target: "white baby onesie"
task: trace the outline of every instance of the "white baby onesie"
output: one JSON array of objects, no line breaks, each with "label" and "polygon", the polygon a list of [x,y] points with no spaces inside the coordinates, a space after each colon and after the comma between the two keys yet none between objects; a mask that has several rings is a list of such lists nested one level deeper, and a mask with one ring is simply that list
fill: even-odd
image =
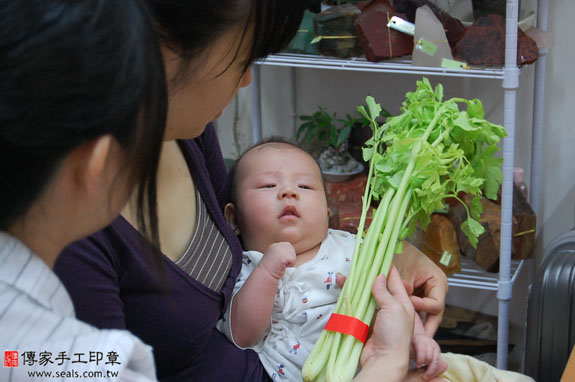
[{"label": "white baby onesie", "polygon": [[[355,235],[344,231],[330,229],[317,254],[313,259],[295,268],[287,268],[284,277],[280,280],[275,299],[270,328],[267,334],[253,349],[258,352],[261,361],[269,375],[275,381],[302,381],[301,368],[325,326],[334,308],[341,291],[335,284],[335,276],[338,272],[348,275],[355,242]],[[234,290],[235,295],[263,257],[262,253],[255,251],[246,251],[243,257],[243,265]],[[225,319],[219,322],[218,328],[232,340],[228,309]]]}]

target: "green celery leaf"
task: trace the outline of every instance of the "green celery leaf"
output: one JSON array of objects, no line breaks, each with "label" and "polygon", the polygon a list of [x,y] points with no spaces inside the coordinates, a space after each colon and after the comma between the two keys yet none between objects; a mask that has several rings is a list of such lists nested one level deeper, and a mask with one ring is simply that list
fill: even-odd
[{"label": "green celery leaf", "polygon": [[482,212],[483,212],[483,203],[482,205],[480,196],[476,196],[471,199],[470,205],[470,209],[471,217],[476,220],[479,220]]},{"label": "green celery leaf", "polygon": [[435,89],[435,96],[438,102],[442,102],[443,98],[443,86],[440,84],[438,84]]},{"label": "green celery leaf", "polygon": [[365,108],[365,106],[361,105],[357,107],[358,112],[367,119],[370,120],[372,120],[371,119]]},{"label": "green celery leaf", "polygon": [[374,152],[374,148],[372,147],[367,146],[362,148],[362,156],[364,160],[364,161],[368,162],[370,161],[372,157]]},{"label": "green celery leaf", "polygon": [[404,172],[403,170],[402,170],[395,173],[390,177],[387,177],[387,180],[390,185],[395,189],[399,188],[399,186],[403,178]]},{"label": "green celery leaf", "polygon": [[370,118],[374,120],[378,117],[379,117],[382,109],[380,105],[379,104],[375,102],[374,98],[371,96],[366,97],[366,102],[368,107]]},{"label": "green celery leaf", "polygon": [[501,184],[503,180],[503,175],[501,169],[498,167],[489,167],[487,170],[487,175],[484,188],[485,196],[490,199],[495,200],[497,199],[497,195]]},{"label": "green celery leaf", "polygon": [[467,132],[475,131],[479,130],[479,128],[471,124],[467,114],[466,112],[459,112],[458,116],[457,117],[453,122],[454,125],[459,127]]},{"label": "green celery leaf", "polygon": [[484,108],[481,101],[478,99],[474,99],[466,102],[467,104],[467,114],[468,112],[470,118],[473,118],[484,119]]},{"label": "green celery leaf", "polygon": [[382,157],[376,164],[375,166],[376,170],[384,174],[387,174],[393,171],[397,168],[398,168],[398,164],[393,162],[388,158],[390,157]]},{"label": "green celery leaf", "polygon": [[466,221],[461,224],[461,228],[468,238],[470,243],[474,247],[472,248],[477,248],[478,241],[478,237],[483,234],[485,230],[483,226],[478,222],[470,217]]}]

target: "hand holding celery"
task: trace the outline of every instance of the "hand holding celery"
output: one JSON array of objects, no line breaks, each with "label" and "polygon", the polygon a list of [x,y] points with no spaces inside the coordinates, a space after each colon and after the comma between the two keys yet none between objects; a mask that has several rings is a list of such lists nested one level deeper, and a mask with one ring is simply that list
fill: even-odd
[{"label": "hand holding celery", "polygon": [[448,280],[446,275],[431,259],[426,256],[422,256],[422,252],[406,240],[403,240],[403,248],[400,256],[394,256],[393,263],[397,268],[400,273],[407,292],[414,307],[417,312],[425,314],[424,328],[427,335],[433,338],[441,322],[445,305],[445,299],[448,288]]},{"label": "hand holding celery", "polygon": [[408,355],[409,349],[409,344],[407,340],[413,332],[415,312],[404,287],[400,276],[396,269],[392,267],[387,281],[383,275],[378,276],[373,284],[372,293],[377,304],[381,308],[373,324],[374,328],[373,335],[368,339],[362,352],[360,362],[362,366],[362,373],[354,378],[354,382],[366,381],[370,382],[375,381],[398,381],[403,380],[408,370],[409,359]]},{"label": "hand holding celery", "polygon": [[[505,134],[504,127],[485,121],[483,107],[480,101],[455,98],[443,100],[443,87],[439,84],[434,89],[428,80],[418,81],[416,92],[407,92],[400,116],[390,117],[382,127],[376,121],[382,109],[371,96],[366,98],[367,108],[360,106],[358,111],[370,121],[373,135],[363,149],[364,159],[370,162],[367,185],[363,198],[363,208],[350,272],[335,309],[335,313],[357,318],[369,325],[376,307],[370,291],[377,274],[388,274],[394,254],[401,252],[402,240],[414,231],[417,222],[426,227],[433,211],[445,209],[444,200],[448,197],[458,198],[460,191],[475,195],[468,210],[468,218],[461,227],[474,246],[484,229],[478,220],[482,210],[480,195],[495,199],[502,180],[501,165],[502,159],[494,157],[498,143]],[[362,342],[350,335],[324,330],[307,361],[302,372],[305,381],[352,381],[363,346]],[[363,234],[367,212],[373,200],[380,201],[368,230]]]}]

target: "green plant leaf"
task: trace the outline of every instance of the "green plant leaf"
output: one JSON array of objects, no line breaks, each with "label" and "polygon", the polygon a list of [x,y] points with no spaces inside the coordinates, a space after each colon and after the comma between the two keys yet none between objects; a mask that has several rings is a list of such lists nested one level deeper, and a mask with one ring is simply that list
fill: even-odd
[{"label": "green plant leaf", "polygon": [[478,237],[485,232],[485,228],[479,222],[469,217],[466,221],[461,224],[461,228],[468,238],[470,243],[474,247],[472,248],[477,248],[478,241]]},{"label": "green plant leaf", "polygon": [[364,161],[369,162],[373,156],[374,150],[374,148],[372,147],[364,147],[362,150],[362,156]]},{"label": "green plant leaf", "polygon": [[358,112],[365,118],[368,120],[370,120],[370,117],[368,113],[365,108],[365,106],[361,105],[357,107]]},{"label": "green plant leaf", "polygon": [[438,102],[442,102],[443,98],[443,86],[440,84],[438,84],[435,88],[435,96]]},{"label": "green plant leaf", "polygon": [[366,103],[368,107],[369,113],[369,118],[374,120],[379,117],[382,110],[381,106],[377,103],[376,103],[374,98],[372,96],[368,96],[366,99]]},{"label": "green plant leaf", "polygon": [[375,166],[376,170],[382,173],[383,174],[387,174],[393,171],[398,167],[396,163],[391,162],[393,161],[386,160],[386,158],[382,158]]},{"label": "green plant leaf", "polygon": [[452,122],[455,126],[459,127],[467,132],[470,132],[479,130],[479,128],[471,124],[469,119],[467,113],[462,111],[463,112],[459,112],[457,118]]},{"label": "green plant leaf", "polygon": [[483,203],[482,205],[480,196],[476,196],[471,199],[470,205],[470,209],[471,217],[476,220],[480,220],[481,213],[483,212]]},{"label": "green plant leaf", "polygon": [[474,100],[467,101],[467,112],[470,118],[473,118],[484,119],[484,109],[482,103],[479,99],[472,99]]},{"label": "green plant leaf", "polygon": [[338,147],[344,142],[347,140],[350,134],[351,128],[351,126],[347,126],[341,130],[337,139],[336,146],[337,147]]},{"label": "green plant leaf", "polygon": [[486,176],[484,192],[486,197],[493,200],[497,199],[499,188],[503,180],[503,176],[502,172],[500,168],[491,166],[487,170],[487,174]]},{"label": "green plant leaf", "polygon": [[400,187],[399,186],[402,180],[404,175],[404,171],[400,171],[393,174],[389,177],[387,177],[387,180],[388,182],[392,187],[396,189]]}]

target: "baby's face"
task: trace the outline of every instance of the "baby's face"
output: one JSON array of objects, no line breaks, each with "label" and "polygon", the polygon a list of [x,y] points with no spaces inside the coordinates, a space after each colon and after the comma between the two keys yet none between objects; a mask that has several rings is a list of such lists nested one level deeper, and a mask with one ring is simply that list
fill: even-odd
[{"label": "baby's face", "polygon": [[329,214],[321,173],[317,163],[306,153],[289,145],[279,143],[268,143],[252,150],[245,155],[238,170],[236,218],[246,249],[263,252],[272,243],[283,241],[291,242],[298,255],[320,244],[327,234]]}]

